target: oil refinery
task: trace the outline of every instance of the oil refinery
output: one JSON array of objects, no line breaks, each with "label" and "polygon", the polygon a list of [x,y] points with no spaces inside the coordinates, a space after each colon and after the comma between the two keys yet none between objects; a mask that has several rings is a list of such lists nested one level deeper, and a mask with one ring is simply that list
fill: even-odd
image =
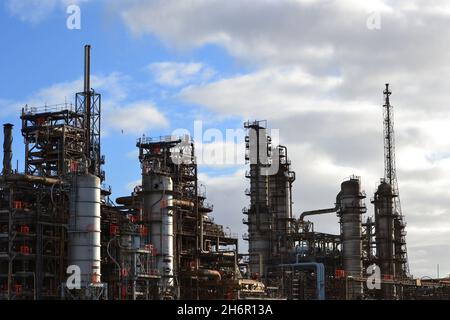
[{"label": "oil refinery", "polygon": [[[84,90],[75,94],[75,103],[43,107],[23,106],[20,116],[25,147],[23,172],[12,168],[12,141],[19,136],[12,124],[4,123],[3,167],[0,179],[0,300],[249,300],[387,300],[450,299],[450,279],[416,279],[410,275],[407,252],[405,216],[401,208],[396,172],[393,109],[390,103],[391,92],[388,83],[384,87],[384,143],[385,172],[374,194],[367,196],[361,185],[362,177],[351,176],[336,187],[336,199],[330,199],[329,208],[314,208],[296,215],[293,211],[293,191],[297,174],[292,170],[287,145],[273,145],[267,121],[245,121],[245,160],[248,167],[242,185],[248,180],[248,206],[240,213],[249,231],[242,237],[248,244],[248,252],[241,252],[238,238],[227,232],[210,217],[214,208],[199,185],[195,143],[190,136],[139,137],[136,144],[142,179],[132,192],[111,200],[112,190],[104,185],[105,173],[102,168],[105,161],[101,146],[102,102],[101,94],[91,89],[90,48],[87,44],[85,51]],[[312,216],[325,214],[338,216],[340,233],[336,234],[320,232],[321,227],[307,219]],[[374,215],[363,220],[368,205],[374,205]]]}]

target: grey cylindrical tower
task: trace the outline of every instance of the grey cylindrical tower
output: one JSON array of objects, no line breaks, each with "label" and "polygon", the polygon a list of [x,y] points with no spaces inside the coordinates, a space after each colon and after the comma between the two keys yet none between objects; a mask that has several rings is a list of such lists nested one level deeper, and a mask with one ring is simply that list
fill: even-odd
[{"label": "grey cylindrical tower", "polygon": [[350,299],[358,299],[362,294],[362,283],[351,279],[362,277],[362,238],[361,234],[362,226],[362,215],[365,211],[363,200],[365,196],[361,191],[360,181],[359,178],[353,177],[341,184],[341,191],[339,197],[339,204],[340,208],[338,213],[340,218],[342,249],[342,257],[343,267],[347,276],[348,286],[347,297]]},{"label": "grey cylindrical tower", "polygon": [[258,274],[262,277],[264,277],[266,266],[271,257],[271,242],[272,220],[269,210],[269,177],[263,173],[262,169],[267,161],[268,139],[267,129],[258,126],[249,131],[250,153],[250,209],[248,213],[249,249],[249,266],[251,274]]},{"label": "grey cylindrical tower", "polygon": [[290,230],[290,224],[292,219],[291,206],[291,180],[288,169],[280,164],[279,171],[275,174],[268,177],[269,199],[269,208],[272,218],[271,229],[273,236],[273,241],[271,251],[274,254],[278,255],[287,252],[288,248],[287,238]]},{"label": "grey cylindrical tower", "polygon": [[100,178],[90,174],[84,174],[82,175],[73,177],[71,197],[71,209],[69,223],[68,245],[69,249],[69,265],[77,265],[81,270],[81,284],[82,288],[86,288],[90,283],[101,283],[101,249],[100,234],[101,230],[100,223],[101,216],[100,193]]},{"label": "grey cylindrical tower", "polygon": [[165,291],[174,285],[173,279],[174,273],[174,243],[173,220],[173,184],[170,176],[153,172],[143,174],[142,178],[143,194],[143,205],[144,215],[149,223],[150,241],[157,251],[156,261],[159,272],[161,276],[161,286]]},{"label": "grey cylindrical tower", "polygon": [[[393,194],[391,185],[384,181],[382,181],[379,186],[374,196],[375,214],[375,224],[376,246],[377,260],[382,276],[392,276],[395,274],[394,253],[394,226],[393,203]],[[386,299],[392,299],[394,294],[394,286],[387,284],[382,284],[383,296]]]},{"label": "grey cylindrical tower", "polygon": [[3,159],[3,169],[2,173],[5,175],[6,174],[11,174],[12,172],[12,141],[13,143],[12,131],[13,125],[8,123],[4,125],[4,130]]}]

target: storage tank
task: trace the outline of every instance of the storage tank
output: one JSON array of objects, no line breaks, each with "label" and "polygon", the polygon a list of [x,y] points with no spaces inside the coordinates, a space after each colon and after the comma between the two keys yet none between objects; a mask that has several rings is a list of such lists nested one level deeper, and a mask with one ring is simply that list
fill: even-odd
[{"label": "storage tank", "polygon": [[[394,254],[394,226],[393,203],[393,193],[391,185],[383,180],[378,187],[374,197],[375,215],[376,254],[381,273],[384,276],[392,277],[395,273]],[[394,294],[394,289],[393,285],[387,284],[382,284],[383,296],[386,299],[392,299]]]},{"label": "storage tank", "polygon": [[[356,177],[352,177],[341,184],[341,191],[339,195],[339,209],[338,214],[340,218],[342,253],[342,257],[343,267],[347,277],[357,278],[362,277],[362,237],[361,233],[362,227],[362,215],[365,211],[365,206],[363,202],[365,195],[361,192],[360,183],[360,179]],[[348,279],[348,284],[347,297],[350,299],[358,299],[362,293],[362,286],[361,282]]]},{"label": "storage tank", "polygon": [[76,265],[80,267],[81,273],[81,284],[84,288],[91,283],[100,283],[101,279],[101,251],[100,234],[101,230],[100,223],[101,216],[100,195],[100,178],[90,174],[84,174],[82,175],[74,175],[72,181],[72,188],[70,196],[70,212],[68,238],[69,261],[69,265]]},{"label": "storage tank", "polygon": [[144,214],[149,224],[150,242],[156,249],[157,253],[156,258],[157,268],[161,277],[161,287],[165,289],[173,286],[174,253],[173,242],[174,238],[173,229],[173,197],[172,193],[173,189],[173,183],[171,178],[167,175],[153,172],[143,174],[142,181],[143,195],[143,204]]}]

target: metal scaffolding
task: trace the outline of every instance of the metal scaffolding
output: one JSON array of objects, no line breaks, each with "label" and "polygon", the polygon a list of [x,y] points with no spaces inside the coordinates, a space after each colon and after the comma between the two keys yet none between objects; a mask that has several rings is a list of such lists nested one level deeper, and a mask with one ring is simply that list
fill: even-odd
[{"label": "metal scaffolding", "polygon": [[396,273],[396,277],[409,277],[409,268],[406,244],[406,225],[401,207],[396,170],[395,157],[395,139],[394,130],[393,107],[390,103],[390,96],[392,93],[389,89],[389,84],[386,84],[383,92],[385,101],[383,106],[384,140],[385,179],[392,187],[394,198],[394,237]]}]

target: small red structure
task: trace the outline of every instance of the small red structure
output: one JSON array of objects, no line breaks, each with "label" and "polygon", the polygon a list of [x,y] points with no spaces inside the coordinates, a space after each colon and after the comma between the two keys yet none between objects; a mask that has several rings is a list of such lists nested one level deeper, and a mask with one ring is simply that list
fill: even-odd
[{"label": "small red structure", "polygon": [[338,279],[344,278],[345,276],[345,270],[341,269],[336,269],[335,272],[335,277]]},{"label": "small red structure", "polygon": [[29,247],[24,245],[25,246],[20,246],[20,253],[27,255],[30,253],[30,249]]},{"label": "small red structure", "polygon": [[117,225],[113,224],[111,224],[110,227],[110,235],[117,235],[119,231],[119,227]]},{"label": "small red structure", "polygon": [[25,234],[29,234],[29,226],[27,225],[21,225],[20,228],[20,232]]}]

